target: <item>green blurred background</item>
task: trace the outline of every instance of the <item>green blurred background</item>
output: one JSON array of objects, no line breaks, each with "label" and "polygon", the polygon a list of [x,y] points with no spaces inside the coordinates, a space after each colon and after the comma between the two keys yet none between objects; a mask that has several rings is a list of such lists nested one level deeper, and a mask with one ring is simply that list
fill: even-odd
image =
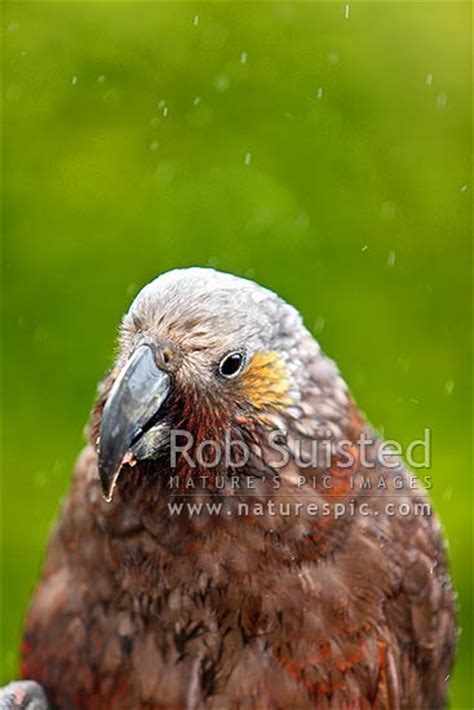
[{"label": "green blurred background", "polygon": [[3,680],[15,676],[21,620],[39,570],[48,533],[68,484],[98,380],[110,364],[118,319],[140,286],[162,271],[181,265],[209,265],[255,278],[296,304],[325,350],[336,359],[362,408],[376,426],[405,443],[421,435],[425,426],[433,428],[433,499],[445,526],[460,610],[460,653],[451,684],[452,708],[471,708],[470,641],[471,619],[471,325],[470,298],[471,130],[470,7],[469,3],[319,4],[10,3],[4,6],[4,326],[3,613]]}]

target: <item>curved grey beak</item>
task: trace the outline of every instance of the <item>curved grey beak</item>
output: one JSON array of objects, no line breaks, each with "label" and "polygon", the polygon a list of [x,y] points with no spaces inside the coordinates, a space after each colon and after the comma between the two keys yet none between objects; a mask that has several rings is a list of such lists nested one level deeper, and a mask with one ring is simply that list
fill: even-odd
[{"label": "curved grey beak", "polygon": [[104,497],[110,503],[121,468],[132,448],[151,427],[158,421],[159,411],[167,397],[170,389],[170,376],[156,366],[151,348],[147,345],[141,345],[134,353],[117,377],[105,405],[101,422],[99,440],[99,475]]}]

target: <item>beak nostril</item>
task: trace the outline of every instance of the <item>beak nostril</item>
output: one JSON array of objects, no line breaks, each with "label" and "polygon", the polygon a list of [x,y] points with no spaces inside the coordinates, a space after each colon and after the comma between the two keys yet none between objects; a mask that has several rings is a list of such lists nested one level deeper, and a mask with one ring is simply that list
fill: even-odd
[{"label": "beak nostril", "polygon": [[161,360],[161,361],[165,367],[167,367],[172,364],[173,358],[173,349],[168,346],[163,347],[160,352]]},{"label": "beak nostril", "polygon": [[164,365],[168,365],[171,363],[172,357],[172,353],[171,349],[172,348],[166,347],[162,349],[161,354]]}]

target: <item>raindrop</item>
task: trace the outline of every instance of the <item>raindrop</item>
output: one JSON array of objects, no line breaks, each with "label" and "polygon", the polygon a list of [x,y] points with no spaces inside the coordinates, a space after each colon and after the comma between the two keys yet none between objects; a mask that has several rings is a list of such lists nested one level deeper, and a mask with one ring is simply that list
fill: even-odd
[{"label": "raindrop", "polygon": [[468,186],[466,185],[462,185],[460,189],[460,191],[464,193],[465,192],[467,192],[468,188]]},{"label": "raindrop", "polygon": [[73,85],[77,85],[78,81],[78,76],[76,75],[74,75],[71,80],[71,84]]},{"label": "raindrop", "polygon": [[452,379],[450,379],[445,383],[444,388],[445,391],[448,396],[452,395],[453,391],[454,391],[455,383]]},{"label": "raindrop", "polygon": [[193,101],[194,106],[195,105],[199,105],[201,103],[201,99],[202,100],[200,96],[196,96]]},{"label": "raindrop", "polygon": [[317,100],[320,100],[323,96],[323,89],[322,87],[318,87],[316,95]]},{"label": "raindrop", "polygon": [[245,155],[244,160],[244,164],[246,165],[250,165],[252,160],[252,154],[249,152],[248,151]]},{"label": "raindrop", "polygon": [[452,499],[453,492],[453,488],[451,487],[445,490],[443,494],[443,499],[448,502]]},{"label": "raindrop", "polygon": [[313,328],[316,333],[320,334],[323,332],[325,325],[325,318],[321,315],[320,315],[315,319],[314,324],[314,328]]},{"label": "raindrop", "polygon": [[389,268],[393,268],[395,264],[396,260],[396,253],[394,250],[390,250],[388,254],[387,261],[387,265]]},{"label": "raindrop", "polygon": [[345,8],[345,18],[348,19],[349,17],[350,12],[350,8],[349,3],[346,3]]},{"label": "raindrop", "polygon": [[361,250],[362,252],[366,252],[368,249],[368,245],[364,245]]},{"label": "raindrop", "polygon": [[433,75],[430,73],[426,75],[425,81],[425,85],[427,86],[431,86],[433,81]]},{"label": "raindrop", "polygon": [[240,56],[240,60],[241,64],[246,64],[247,62],[248,56],[246,51],[243,51]]},{"label": "raindrop", "polygon": [[193,25],[194,27],[198,27],[199,25],[199,15],[196,14],[193,19]]},{"label": "raindrop", "polygon": [[227,91],[230,86],[230,78],[226,75],[220,75],[215,78],[214,83],[214,87],[215,87],[217,91],[222,92]]},{"label": "raindrop", "polygon": [[163,117],[167,117],[168,115],[168,110],[169,112],[168,106],[165,106],[163,109]]},{"label": "raindrop", "polygon": [[106,79],[105,75],[100,75],[97,79],[97,83],[102,84],[104,84]]},{"label": "raindrop", "polygon": [[443,110],[446,108],[447,104],[447,94],[443,92],[439,94],[438,95],[436,101],[437,107],[439,110]]},{"label": "raindrop", "polygon": [[150,145],[150,150],[152,151],[156,151],[159,147],[159,141],[154,140]]}]

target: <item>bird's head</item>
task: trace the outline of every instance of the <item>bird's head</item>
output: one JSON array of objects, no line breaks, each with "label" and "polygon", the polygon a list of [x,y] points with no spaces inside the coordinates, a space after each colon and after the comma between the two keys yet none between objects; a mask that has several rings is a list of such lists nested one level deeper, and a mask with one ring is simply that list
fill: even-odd
[{"label": "bird's head", "polygon": [[274,293],[249,280],[203,268],[189,268],[164,273],[142,289],[123,318],[116,362],[104,384],[96,409],[95,435],[99,453],[99,472],[104,495],[109,501],[123,464],[143,460],[163,462],[164,451],[169,456],[170,432],[179,430],[188,434],[194,447],[203,441],[223,442],[226,432],[244,438],[257,431],[284,426],[285,419],[304,414],[306,391],[322,392],[321,387],[333,388],[336,399],[344,398],[345,386],[332,363],[321,355],[319,347],[304,326],[298,312]]}]

